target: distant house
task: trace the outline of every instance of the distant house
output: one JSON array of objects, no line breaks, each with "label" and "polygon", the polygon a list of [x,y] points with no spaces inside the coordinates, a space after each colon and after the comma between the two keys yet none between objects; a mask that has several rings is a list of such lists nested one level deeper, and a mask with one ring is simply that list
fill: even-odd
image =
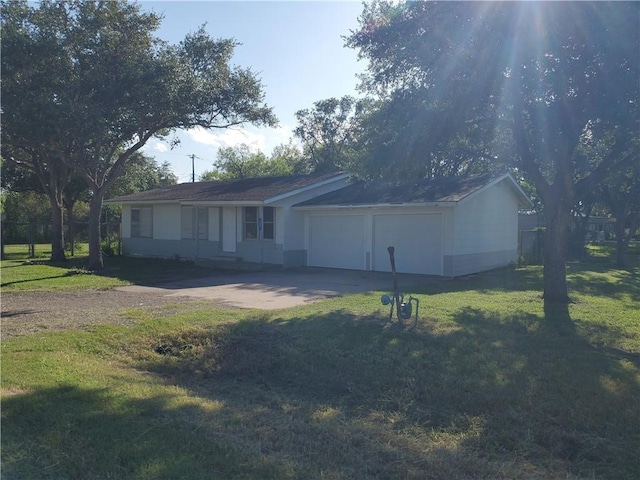
[{"label": "distant house", "polygon": [[531,202],[509,174],[493,177],[485,175],[463,180],[455,178],[444,181],[418,181],[409,185],[391,186],[350,181],[347,173],[231,180],[181,184],[111,199],[106,203],[122,205],[122,241],[125,254],[220,261],[225,260],[275,265],[283,267],[306,266],[362,270],[390,271],[387,246],[395,246],[398,272],[448,276],[458,276],[504,266],[517,260],[518,225],[518,208],[530,208]]}]

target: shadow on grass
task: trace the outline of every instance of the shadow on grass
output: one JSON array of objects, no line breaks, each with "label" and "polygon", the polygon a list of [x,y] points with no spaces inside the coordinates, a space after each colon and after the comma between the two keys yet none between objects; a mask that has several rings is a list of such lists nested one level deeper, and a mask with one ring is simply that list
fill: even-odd
[{"label": "shadow on grass", "polygon": [[[3,399],[3,469],[7,478],[324,478],[347,479],[391,478],[440,479],[491,478],[634,478],[640,469],[638,356],[610,348],[594,347],[580,335],[566,305],[546,307],[544,314],[498,314],[466,306],[455,313],[451,328],[442,330],[434,319],[422,318],[414,329],[400,329],[378,317],[363,317],[339,310],[291,320],[258,315],[237,323],[190,329],[144,341],[133,367],[177,392],[136,399],[114,392],[64,387],[17,394]],[[475,289],[536,290],[540,283],[539,270],[498,271],[495,276],[434,283],[429,288],[448,292]],[[614,326],[599,325],[605,338],[620,335]],[[200,399],[185,405],[185,397]]]},{"label": "shadow on grass", "polygon": [[81,389],[67,384],[56,388],[41,389],[33,393],[12,395],[2,401],[3,426],[2,445],[3,478],[55,478],[122,478],[135,479],[168,478],[216,478],[216,472],[225,472],[225,478],[290,478],[285,464],[278,465],[258,454],[243,452],[207,427],[198,429],[198,421],[205,421],[199,408],[188,405],[172,405],[175,398],[170,395],[152,396],[142,399],[122,399],[105,389]]},{"label": "shadow on grass", "polygon": [[[415,293],[430,294],[462,292],[472,290],[486,293],[512,291],[542,291],[542,267],[534,267],[520,268],[516,269],[509,267],[467,276],[443,279],[435,278],[421,284],[415,281],[411,284],[401,286]],[[403,276],[399,274],[400,282],[404,280]]]},{"label": "shadow on grass", "polygon": [[57,275],[44,277],[32,278],[27,279],[1,283],[0,286],[4,287],[12,285],[20,284],[25,283],[30,283],[36,281],[45,280],[49,280],[57,278],[62,278],[68,276],[64,274],[60,275]]},{"label": "shadow on grass", "polygon": [[640,390],[633,370],[625,366],[626,355],[595,349],[567,326],[553,323],[564,315],[562,311],[548,312],[547,319],[532,315],[496,317],[472,308],[464,308],[455,316],[459,329],[443,336],[430,334],[433,324],[424,321],[412,331],[386,327],[378,319],[357,317],[342,311],[290,321],[257,318],[222,328],[160,340],[165,352],[139,366],[203,397],[224,402],[246,426],[233,427],[233,435],[246,436],[254,428],[264,451],[273,452],[275,457],[296,458],[314,472],[337,470],[337,478],[516,478],[530,471],[534,477],[580,477],[631,478],[640,467],[636,449]]},{"label": "shadow on grass", "polygon": [[[93,275],[113,278],[140,285],[155,285],[164,282],[202,277],[216,274],[214,269],[196,266],[191,262],[163,259],[112,256],[104,259],[104,268],[93,273]],[[44,259],[23,261],[14,265],[8,265],[6,261],[2,269],[19,267],[27,268],[31,265],[38,266],[49,266],[62,268],[68,271],[74,269],[85,271],[89,259],[84,256],[71,258],[64,262],[54,262]],[[65,276],[65,274],[55,276],[37,277],[2,283],[2,286],[51,279]]]},{"label": "shadow on grass", "polygon": [[80,389],[70,386],[17,394],[3,399],[3,469],[7,478],[311,478],[360,479],[380,478],[449,479],[480,478],[633,478],[640,468],[637,452],[640,390],[634,370],[623,355],[595,348],[570,329],[563,328],[560,335],[551,318],[525,314],[500,316],[465,307],[455,314],[455,328],[439,334],[434,320],[422,319],[414,329],[400,329],[377,317],[359,317],[341,310],[289,320],[258,315],[237,323],[184,329],[180,333],[141,340],[133,365],[152,384],[164,383],[166,393],[138,398],[117,391]]}]

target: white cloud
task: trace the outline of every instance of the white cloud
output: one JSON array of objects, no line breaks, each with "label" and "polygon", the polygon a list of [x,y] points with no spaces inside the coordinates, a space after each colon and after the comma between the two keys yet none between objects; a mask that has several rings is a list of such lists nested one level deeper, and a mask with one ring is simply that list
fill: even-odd
[{"label": "white cloud", "polygon": [[153,148],[154,148],[155,151],[162,153],[168,152],[170,150],[168,145],[165,143],[157,141]]},{"label": "white cloud", "polygon": [[271,150],[276,146],[282,143],[287,143],[292,136],[292,128],[285,126],[280,126],[275,128],[235,127],[218,130],[206,130],[200,127],[197,127],[186,132],[190,140],[197,143],[218,148],[233,147],[241,144],[245,144],[266,154],[270,154]]},{"label": "white cloud", "polygon": [[255,148],[263,148],[265,142],[263,136],[249,131],[243,128],[230,128],[219,130],[206,130],[200,127],[196,127],[187,131],[187,134],[192,141],[217,148],[232,147],[243,143]]},{"label": "white cloud", "polygon": [[164,142],[157,139],[152,139],[151,141],[147,142],[143,148],[146,152],[150,154],[155,153],[165,153],[170,150],[169,146]]}]

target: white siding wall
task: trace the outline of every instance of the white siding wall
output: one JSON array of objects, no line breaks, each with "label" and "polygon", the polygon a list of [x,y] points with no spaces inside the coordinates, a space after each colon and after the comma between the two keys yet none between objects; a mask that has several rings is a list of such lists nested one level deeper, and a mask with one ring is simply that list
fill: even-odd
[{"label": "white siding wall", "polygon": [[515,196],[507,185],[503,182],[459,203],[454,215],[453,254],[458,255],[509,250],[517,250],[518,242],[518,206]]},{"label": "white siding wall", "polygon": [[[305,218],[303,213],[295,211],[290,208],[282,209],[282,222],[279,229],[282,233],[283,237],[282,242],[288,250],[304,249],[305,234],[304,227]],[[278,226],[275,227],[278,231]]]},{"label": "white siding wall", "polygon": [[284,235],[285,217],[285,213],[283,208],[276,207],[274,211],[275,215],[275,235],[274,242],[280,245],[284,244],[285,237]]},{"label": "white siding wall", "polygon": [[276,218],[276,222],[281,218],[282,223],[276,225],[276,243],[282,243],[285,250],[301,250],[305,248],[305,217],[303,213],[291,210],[291,206],[344,187],[350,182],[347,179],[316,187],[286,198],[272,203],[268,206],[283,207],[281,217]]},{"label": "white siding wall", "polygon": [[178,204],[157,204],[153,206],[153,238],[163,240],[181,240],[181,206]]},{"label": "white siding wall", "polygon": [[121,228],[123,238],[131,238],[131,205],[122,205],[122,213]]}]

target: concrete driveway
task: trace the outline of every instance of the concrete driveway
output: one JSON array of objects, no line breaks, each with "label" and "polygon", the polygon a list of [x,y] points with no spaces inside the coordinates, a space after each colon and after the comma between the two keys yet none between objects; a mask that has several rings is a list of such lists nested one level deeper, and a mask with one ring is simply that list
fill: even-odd
[{"label": "concrete driveway", "polygon": [[[134,285],[116,288],[118,291],[152,293],[165,296],[188,297],[197,298],[235,307],[270,310],[297,306],[322,299],[348,294],[377,290],[392,292],[392,277],[390,273],[368,272],[317,269],[298,269],[267,272],[237,273],[218,273],[210,277],[179,281],[151,287]],[[419,280],[414,276],[399,275],[400,287],[405,288]]]}]

